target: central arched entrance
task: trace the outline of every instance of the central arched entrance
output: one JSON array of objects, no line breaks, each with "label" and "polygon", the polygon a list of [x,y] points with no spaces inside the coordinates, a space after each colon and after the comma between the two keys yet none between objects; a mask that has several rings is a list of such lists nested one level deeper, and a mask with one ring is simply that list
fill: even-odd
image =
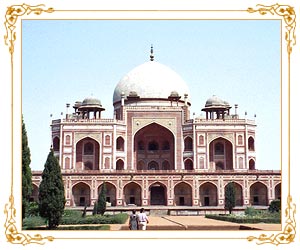
[{"label": "central arched entrance", "polygon": [[141,195],[142,191],[140,185],[134,182],[133,182],[126,184],[124,188],[124,192],[125,204],[128,205],[128,204],[133,205],[141,206]]},{"label": "central arched entrance", "polygon": [[182,182],[181,182],[174,187],[175,203],[178,206],[191,206],[192,204],[192,190],[191,186],[186,183]]},{"label": "central arched entrance", "polygon": [[166,205],[166,189],[164,185],[160,183],[154,183],[154,184],[150,186],[150,205]]},{"label": "central arched entrance", "polygon": [[171,131],[164,127],[156,123],[152,123],[144,127],[137,132],[134,137],[134,153],[135,157],[134,162],[135,165],[138,170],[145,170],[149,171],[158,170],[170,170],[174,169],[174,144],[174,136]]}]

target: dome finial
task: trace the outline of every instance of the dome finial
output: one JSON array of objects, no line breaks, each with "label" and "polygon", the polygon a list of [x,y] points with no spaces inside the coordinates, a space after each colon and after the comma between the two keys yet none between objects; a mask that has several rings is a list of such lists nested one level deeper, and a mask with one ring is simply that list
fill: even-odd
[{"label": "dome finial", "polygon": [[150,57],[150,61],[154,61],[153,47],[153,46],[151,43],[151,47],[150,54],[151,52]]}]

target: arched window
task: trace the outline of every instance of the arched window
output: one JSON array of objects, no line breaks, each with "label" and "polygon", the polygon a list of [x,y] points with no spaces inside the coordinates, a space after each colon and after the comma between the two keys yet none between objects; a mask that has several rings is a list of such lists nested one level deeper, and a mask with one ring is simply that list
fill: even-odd
[{"label": "arched window", "polygon": [[249,170],[255,170],[255,162],[252,158],[249,162]]},{"label": "arched window", "polygon": [[94,151],[94,145],[90,142],[86,142],[88,143],[84,144],[84,155],[93,155]]},{"label": "arched window", "polygon": [[110,167],[110,159],[111,158],[107,157],[105,159],[105,169],[109,169]]},{"label": "arched window", "polygon": [[205,136],[201,135],[199,137],[199,145],[204,145],[204,137]]},{"label": "arched window", "polygon": [[116,170],[124,170],[124,161],[120,159],[118,161],[117,159],[116,166]]},{"label": "arched window", "polygon": [[242,157],[239,157],[239,168],[242,169],[244,168],[243,159]]},{"label": "arched window", "polygon": [[60,141],[58,137],[55,137],[53,140],[53,150],[55,151],[59,151],[60,145]]},{"label": "arched window", "polygon": [[244,136],[240,135],[238,137],[238,145],[243,145],[243,137]]},{"label": "arched window", "polygon": [[148,150],[153,151],[160,149],[159,148],[158,143],[156,141],[152,141],[150,142],[149,142],[148,146]]},{"label": "arched window", "polygon": [[201,157],[199,163],[200,169],[204,169],[204,159],[205,158]]},{"label": "arched window", "polygon": [[70,135],[67,135],[66,138],[66,144],[69,145],[70,143],[70,137],[71,139]]},{"label": "arched window", "polygon": [[215,155],[224,155],[224,145],[221,143],[219,142],[215,144]]},{"label": "arched window", "polygon": [[117,143],[116,147],[118,151],[124,151],[124,139],[122,137],[118,137],[117,139]]},{"label": "arched window", "polygon": [[65,159],[65,169],[70,169],[70,159],[71,158],[67,157]]},{"label": "arched window", "polygon": [[151,161],[148,165],[148,170],[159,170],[159,166],[157,162],[155,161]]},{"label": "arched window", "polygon": [[184,141],[184,151],[192,151],[193,149],[193,141],[191,137],[186,137]]},{"label": "arched window", "polygon": [[105,137],[105,145],[110,145],[110,137],[111,136],[107,135]]},{"label": "arched window", "polygon": [[254,141],[253,137],[249,137],[248,140],[248,150],[250,151],[254,151],[255,150]]},{"label": "arched window", "polygon": [[184,161],[185,170],[193,170],[193,161],[190,159],[188,159]]}]

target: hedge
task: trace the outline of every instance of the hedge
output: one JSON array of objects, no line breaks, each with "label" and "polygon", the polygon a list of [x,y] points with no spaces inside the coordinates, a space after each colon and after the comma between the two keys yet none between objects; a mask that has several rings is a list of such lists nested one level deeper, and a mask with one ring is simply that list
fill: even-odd
[{"label": "hedge", "polygon": [[259,223],[276,224],[280,224],[281,222],[280,216],[276,217],[250,217],[244,216],[246,217],[241,217],[225,215],[206,214],[205,217],[207,218],[225,221],[237,223],[242,223],[246,224],[253,223]]},{"label": "hedge", "polygon": [[[110,225],[86,226],[79,225],[81,226],[65,226],[61,227],[61,226],[51,230],[110,230]],[[31,227],[25,229],[28,230],[48,230],[48,228],[46,227],[34,227],[30,228]]]},{"label": "hedge", "polygon": [[[126,221],[128,217],[128,213],[122,213],[114,215],[103,215],[105,216],[97,215],[93,216],[91,215],[84,217],[82,217],[81,212],[69,210],[65,210],[65,212],[62,218],[60,225],[79,225],[88,224],[92,225],[99,224],[124,224]],[[46,225],[45,219],[39,216],[31,216],[33,217],[24,218],[23,220],[23,224],[22,226],[23,230],[29,230],[33,229],[42,228]],[[81,230],[77,227],[75,229]]]},{"label": "hedge", "polygon": [[121,214],[111,215],[103,215],[105,216],[98,215],[92,216],[92,215],[84,217],[72,217],[74,216],[67,217],[63,217],[61,222],[60,225],[65,225],[84,224],[124,224],[126,221],[128,217],[128,214],[124,213],[119,213]]}]

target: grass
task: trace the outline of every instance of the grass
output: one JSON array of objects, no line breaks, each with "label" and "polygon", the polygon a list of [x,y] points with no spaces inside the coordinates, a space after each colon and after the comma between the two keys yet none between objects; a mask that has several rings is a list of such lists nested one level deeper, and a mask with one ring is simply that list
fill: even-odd
[{"label": "grass", "polygon": [[[60,226],[57,230],[110,230],[109,224],[124,224],[128,218],[128,214],[124,213],[120,213],[115,215],[88,215],[82,218],[82,211],[76,210],[71,210],[65,209]],[[24,218],[22,228],[24,230],[30,230],[34,229],[43,230],[47,229],[47,225],[45,219],[39,216],[32,216]]]}]

